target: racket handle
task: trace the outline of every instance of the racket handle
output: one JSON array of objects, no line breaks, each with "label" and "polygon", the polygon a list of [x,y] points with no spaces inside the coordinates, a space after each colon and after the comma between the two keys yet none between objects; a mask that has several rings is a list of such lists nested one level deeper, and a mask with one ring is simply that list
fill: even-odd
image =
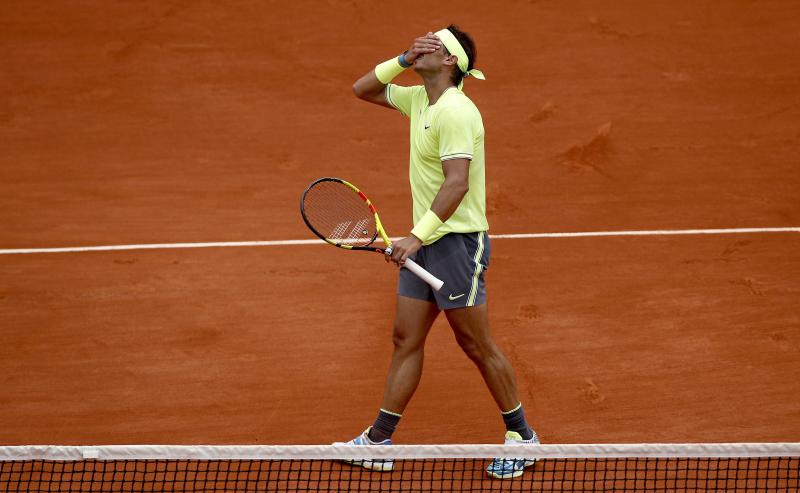
[{"label": "racket handle", "polygon": [[443,285],[443,281],[437,278],[409,258],[405,260],[404,267],[406,268],[416,275],[421,279],[431,286],[435,291],[439,291]]}]

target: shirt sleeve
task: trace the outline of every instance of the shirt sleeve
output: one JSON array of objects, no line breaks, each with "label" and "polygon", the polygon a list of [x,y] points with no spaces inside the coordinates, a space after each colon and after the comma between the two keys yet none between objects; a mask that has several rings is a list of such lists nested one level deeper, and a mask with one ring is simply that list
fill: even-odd
[{"label": "shirt sleeve", "polygon": [[439,114],[436,125],[439,137],[439,152],[440,160],[443,161],[454,159],[467,159],[472,160],[474,151],[475,139],[475,132],[472,119],[467,111],[463,108],[455,107],[451,107]]},{"label": "shirt sleeve", "polygon": [[392,84],[388,84],[385,89],[385,95],[388,103],[402,113],[403,115],[408,116],[411,114],[412,103],[414,91],[414,86],[409,87]]}]

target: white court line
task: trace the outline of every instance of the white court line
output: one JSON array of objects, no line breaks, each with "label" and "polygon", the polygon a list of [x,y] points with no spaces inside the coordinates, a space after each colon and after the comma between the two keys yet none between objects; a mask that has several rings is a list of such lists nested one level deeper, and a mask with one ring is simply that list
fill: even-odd
[{"label": "white court line", "polygon": [[[185,243],[141,244],[96,246],[41,248],[11,249],[0,249],[0,255],[17,254],[52,253],[60,253],[106,251],[143,250],[156,249],[210,248],[233,247],[253,247],[325,244],[322,240],[311,240],[281,240],[259,241],[224,242]],[[579,232],[545,233],[503,234],[488,235],[492,239],[566,238],[575,237],[641,236],[682,235],[744,234],[765,233],[780,233],[789,232],[800,233],[800,227],[781,227],[777,228],[745,228],[711,229],[663,230],[611,231]],[[390,238],[393,242],[401,238]]]}]

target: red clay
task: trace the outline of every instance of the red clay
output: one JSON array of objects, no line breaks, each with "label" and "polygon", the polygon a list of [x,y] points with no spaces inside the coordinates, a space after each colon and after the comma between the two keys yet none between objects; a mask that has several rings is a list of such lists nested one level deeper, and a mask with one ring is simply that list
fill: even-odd
[{"label": "red clay", "polygon": [[[486,124],[490,224],[494,233],[562,231],[799,226],[798,125],[800,114],[800,6],[795,2],[748,3],[721,9],[717,2],[604,2],[437,4],[426,11],[385,7],[372,2],[125,4],[54,2],[13,6],[0,23],[0,248],[310,238],[297,212],[299,194],[309,181],[324,174],[349,178],[373,198],[391,234],[403,234],[410,226],[405,119],[358,101],[349,93],[352,82],[376,63],[403,50],[414,36],[454,21],[475,35],[487,82],[467,81],[466,90],[480,107]],[[388,360],[395,274],[378,256],[305,246],[232,249],[0,256],[0,443],[324,443],[358,434],[374,417]],[[495,240],[489,283],[494,334],[515,363],[529,416],[547,442],[734,441],[800,441],[800,317],[800,260],[797,234],[514,240]],[[497,442],[503,425],[479,377],[439,320],[429,341],[422,384],[395,437],[401,442]]]}]

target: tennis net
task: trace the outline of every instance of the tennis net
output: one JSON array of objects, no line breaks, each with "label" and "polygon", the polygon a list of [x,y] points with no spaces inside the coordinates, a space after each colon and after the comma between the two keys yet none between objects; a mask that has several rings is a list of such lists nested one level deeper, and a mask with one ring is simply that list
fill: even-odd
[{"label": "tennis net", "polygon": [[[383,491],[390,492],[501,491],[708,492],[800,492],[800,443],[744,444],[634,444],[514,446],[496,445],[447,445],[341,446],[159,446],[155,445],[81,446],[20,446],[0,447],[0,492],[256,492],[267,491],[298,492]],[[521,456],[537,461],[519,477],[500,479],[489,477],[485,470],[493,458],[515,459]],[[369,470],[342,460],[356,460],[391,471]]]}]

